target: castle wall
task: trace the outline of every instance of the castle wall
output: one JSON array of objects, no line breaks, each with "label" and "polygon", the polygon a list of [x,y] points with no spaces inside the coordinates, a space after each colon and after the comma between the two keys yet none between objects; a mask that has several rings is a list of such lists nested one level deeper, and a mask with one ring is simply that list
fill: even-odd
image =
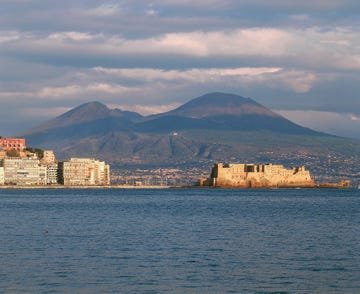
[{"label": "castle wall", "polygon": [[314,182],[311,177],[310,172],[303,167],[299,167],[288,169],[281,165],[276,165],[268,164],[264,165],[244,164],[223,164],[219,163],[214,166],[212,172],[210,182],[212,186],[225,187],[257,188],[268,187],[314,187]]}]

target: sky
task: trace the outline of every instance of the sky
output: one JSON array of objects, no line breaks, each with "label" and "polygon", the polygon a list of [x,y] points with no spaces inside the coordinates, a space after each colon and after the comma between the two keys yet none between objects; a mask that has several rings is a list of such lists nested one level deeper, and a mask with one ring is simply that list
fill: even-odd
[{"label": "sky", "polygon": [[0,19],[0,136],[13,136],[85,102],[99,101],[113,108],[136,111],[145,115],[170,110],[192,99],[213,91],[231,93],[245,97],[249,97],[295,122],[313,129],[360,139],[360,18],[360,2],[356,0],[307,0],[299,1],[277,0],[155,0],[151,1],[135,0],[102,1],[98,0],[1,0]]}]

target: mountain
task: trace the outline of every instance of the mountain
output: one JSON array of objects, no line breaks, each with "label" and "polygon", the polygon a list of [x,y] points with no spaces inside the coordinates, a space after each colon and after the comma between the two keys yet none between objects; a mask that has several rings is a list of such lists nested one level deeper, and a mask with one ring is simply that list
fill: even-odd
[{"label": "mountain", "polygon": [[247,131],[264,130],[273,131],[277,133],[302,134],[321,134],[295,124],[261,105],[249,98],[245,98],[233,94],[219,93],[210,93],[192,100],[173,110],[168,112],[148,117],[143,123],[138,123],[136,130],[143,132],[160,132],[158,131],[167,132],[179,130],[200,129],[231,131]]},{"label": "mountain", "polygon": [[[42,146],[53,149],[61,154],[63,149],[71,148],[72,144],[76,145],[81,140],[96,136],[102,136],[112,130],[122,130],[126,132],[133,127],[134,122],[141,120],[142,116],[138,113],[127,111],[123,111],[119,109],[110,109],[105,105],[99,102],[90,102],[79,106],[57,117],[29,130],[24,135],[28,143],[34,146]],[[76,152],[71,154],[77,154]]]},{"label": "mountain", "polygon": [[227,115],[232,116],[255,115],[260,115],[274,117],[280,117],[279,115],[266,108],[249,98],[244,98],[238,95],[222,93],[210,93],[194,99],[175,109],[161,115],[172,115],[195,118],[215,117]]},{"label": "mountain", "polygon": [[139,120],[143,117],[141,115],[135,112],[123,111],[119,109],[115,109],[111,110],[105,105],[99,102],[90,102],[81,105],[63,114],[58,117],[48,121],[26,132],[27,133],[40,133],[48,130],[61,129],[59,128],[69,127],[77,125],[77,126],[97,121],[108,120],[110,119],[125,122],[123,123]]},{"label": "mountain", "polygon": [[296,159],[302,162],[307,161],[316,162],[312,156],[322,156],[326,159],[329,154],[340,156],[350,156],[360,153],[360,141],[342,138],[314,131],[300,126],[286,119],[249,98],[223,93],[210,93],[194,99],[171,111],[144,117],[137,113],[108,108],[105,104],[97,102],[86,103],[67,112],[28,131],[24,135],[29,146],[53,149],[61,160],[73,156],[89,156],[104,159],[116,165],[172,165],[209,164],[213,161],[262,162],[276,159],[293,163]]}]

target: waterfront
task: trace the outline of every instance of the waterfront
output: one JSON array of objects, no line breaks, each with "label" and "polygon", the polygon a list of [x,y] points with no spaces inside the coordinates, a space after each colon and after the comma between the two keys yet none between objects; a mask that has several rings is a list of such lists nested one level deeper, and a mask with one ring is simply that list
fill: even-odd
[{"label": "waterfront", "polygon": [[166,293],[267,293],[272,292],[295,293],[355,293],[360,291],[360,190],[294,189],[252,190],[198,189],[5,189],[0,191],[1,258],[0,271],[0,289],[5,293]]}]

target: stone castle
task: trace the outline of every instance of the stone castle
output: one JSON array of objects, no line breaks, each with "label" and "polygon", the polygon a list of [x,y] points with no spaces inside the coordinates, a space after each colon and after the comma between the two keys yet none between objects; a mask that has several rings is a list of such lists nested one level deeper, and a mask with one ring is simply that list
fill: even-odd
[{"label": "stone castle", "polygon": [[208,179],[203,179],[199,181],[200,186],[225,187],[248,188],[255,188],[300,187],[314,187],[315,184],[310,174],[310,172],[303,167],[295,167],[291,169],[286,169],[283,165],[263,164],[259,165],[251,164],[228,164],[218,163],[212,168],[211,177]]}]

